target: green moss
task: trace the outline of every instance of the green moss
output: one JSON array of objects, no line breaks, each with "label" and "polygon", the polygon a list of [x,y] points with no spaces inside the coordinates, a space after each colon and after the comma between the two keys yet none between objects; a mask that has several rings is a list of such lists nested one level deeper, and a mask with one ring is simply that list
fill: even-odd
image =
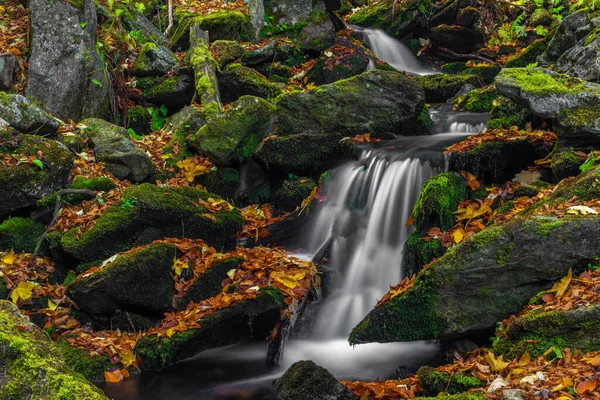
[{"label": "green moss", "polygon": [[139,106],[135,106],[133,107],[129,107],[127,110],[127,115],[128,121],[135,122],[144,121],[148,120],[151,116],[149,112],[147,107]]},{"label": "green moss", "polygon": [[31,253],[35,250],[39,237],[44,233],[45,229],[44,225],[29,218],[16,217],[5,220],[0,226],[0,252],[8,250],[13,250],[18,253],[22,252]]},{"label": "green moss", "polygon": [[420,233],[426,233],[431,227],[438,227],[443,230],[451,228],[454,224],[454,214],[457,209],[457,204],[467,198],[467,188],[465,179],[455,173],[443,173],[426,181],[413,211],[412,215],[415,226]]},{"label": "green moss", "polygon": [[576,95],[585,91],[590,91],[584,85],[582,80],[561,74],[551,75],[538,68],[531,69],[525,68],[505,68],[499,76],[497,82],[515,82],[519,85],[521,89],[536,96],[544,97],[553,94],[559,95],[564,94],[571,94]]},{"label": "green moss", "polygon": [[444,64],[441,69],[442,73],[451,74],[457,74],[461,72],[466,70],[467,68],[466,64],[463,62],[450,62],[452,63]]},{"label": "green moss", "polygon": [[490,112],[498,100],[501,96],[499,92],[493,86],[480,89],[476,89],[458,98],[455,103],[460,109],[466,112],[478,112],[476,113]]},{"label": "green moss", "polygon": [[494,82],[494,78],[497,76],[501,69],[500,67],[494,64],[490,64],[486,65],[479,65],[474,67],[470,67],[459,73],[462,75],[473,75],[478,77],[486,84],[491,84]]},{"label": "green moss", "polygon": [[525,49],[519,53],[509,58],[505,65],[505,68],[522,68],[526,67],[531,64],[536,64],[538,57],[542,55],[545,51],[554,35],[550,33],[544,38],[538,39],[531,44]]},{"label": "green moss", "polygon": [[275,84],[271,82],[264,76],[255,70],[244,66],[240,64],[229,64],[221,74],[220,83],[223,92],[222,95],[225,103],[237,100],[242,95],[251,95],[268,99],[273,99],[283,93],[281,88]]},{"label": "green moss", "polygon": [[493,106],[490,112],[490,118],[486,126],[488,130],[491,130],[499,128],[503,128],[508,129],[514,126],[524,129],[527,123],[531,121],[533,114],[530,110],[519,105],[504,97],[500,97],[497,101],[493,103]]},{"label": "green moss", "polygon": [[[399,28],[406,22],[414,18],[417,7],[423,3],[413,0],[398,3],[392,0],[382,0],[371,4],[360,9],[350,16],[348,23],[354,25],[372,28],[377,28],[385,30],[390,33],[396,34]],[[427,6],[425,6],[424,12],[428,12]],[[396,7],[395,12],[391,12],[394,6]]]},{"label": "green moss", "polygon": [[464,85],[469,84],[478,87],[484,86],[481,78],[475,75],[469,74],[454,75],[446,74],[432,74],[428,75],[424,75],[416,78],[420,86],[424,89],[427,103],[444,102],[453,97]]},{"label": "green moss", "polygon": [[535,230],[536,234],[543,236],[550,235],[553,230],[563,225],[564,221],[557,219],[541,219],[536,221]]},{"label": "green moss", "polygon": [[441,257],[446,252],[446,248],[442,244],[441,240],[435,238],[430,241],[426,241],[421,238],[421,235],[416,232],[409,236],[405,244],[403,258],[403,266],[402,270],[405,275],[410,276],[418,272],[422,266],[428,264],[435,259]]},{"label": "green moss", "polygon": [[176,9],[175,16],[177,24],[170,38],[172,43],[186,48],[189,43],[189,31],[192,26],[197,25],[203,30],[211,32],[211,40],[230,40],[239,41],[246,35],[250,27],[250,17],[237,10],[222,10],[203,15],[191,14],[180,9]]},{"label": "green moss", "polygon": [[568,126],[584,128],[587,127],[594,129],[600,128],[600,108],[600,104],[594,104],[590,105],[586,105],[577,107],[567,108],[561,112],[560,119],[562,123]]},{"label": "green moss", "polygon": [[472,247],[475,250],[479,250],[484,248],[501,236],[503,232],[502,228],[498,226],[493,226],[487,228],[480,232],[471,239]]},{"label": "green moss", "polygon": [[426,394],[431,395],[436,395],[440,393],[455,394],[465,392],[470,389],[482,387],[484,383],[475,377],[467,376],[460,372],[453,374],[438,371],[434,368],[425,366],[420,368],[417,373],[420,385],[422,386]]},{"label": "green moss", "polygon": [[301,178],[297,179],[292,179],[284,181],[279,189],[273,193],[271,200],[275,206],[278,212],[291,212],[301,205],[301,204],[310,194],[313,189],[316,185],[315,181],[309,178]]},{"label": "green moss", "polygon": [[118,367],[118,365],[111,364],[109,357],[101,355],[96,356],[92,356],[86,351],[73,346],[64,338],[61,338],[57,343],[67,365],[75,371],[83,375],[88,380],[95,382],[104,382],[104,371],[110,371]]}]

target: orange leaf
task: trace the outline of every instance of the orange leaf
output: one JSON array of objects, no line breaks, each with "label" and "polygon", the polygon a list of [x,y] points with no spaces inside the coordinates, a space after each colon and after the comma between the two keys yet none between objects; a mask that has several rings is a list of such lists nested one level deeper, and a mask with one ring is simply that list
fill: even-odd
[{"label": "orange leaf", "polygon": [[117,371],[109,372],[104,372],[105,381],[108,383],[117,383],[121,382],[124,378],[124,377],[120,370],[115,370]]},{"label": "orange leaf", "polygon": [[578,383],[576,387],[576,390],[578,394],[593,393],[597,386],[597,382],[594,380],[589,380]]}]

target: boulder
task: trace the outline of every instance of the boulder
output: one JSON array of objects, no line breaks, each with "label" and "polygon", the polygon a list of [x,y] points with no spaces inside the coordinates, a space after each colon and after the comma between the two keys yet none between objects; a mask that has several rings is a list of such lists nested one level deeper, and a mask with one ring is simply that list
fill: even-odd
[{"label": "boulder", "polygon": [[245,339],[256,338],[264,338],[280,320],[280,311],[286,307],[283,296],[279,290],[274,288],[268,288],[260,291],[256,298],[237,302],[225,308],[217,310],[198,321],[200,328],[187,330],[182,332],[176,332],[170,337],[166,336],[150,335],[141,337],[136,344],[134,353],[142,359],[144,370],[158,371],[185,359],[189,358],[205,350],[235,343]]},{"label": "boulder", "polygon": [[468,84],[476,87],[482,87],[483,83],[481,79],[474,75],[465,75],[435,74],[431,74],[427,75],[424,75],[414,78],[423,89],[425,93],[426,103],[436,103],[445,102],[457,94],[463,86]]},{"label": "boulder", "polygon": [[0,91],[10,91],[16,83],[17,76],[17,72],[19,68],[18,60],[15,55],[9,54],[0,54]]},{"label": "boulder", "polygon": [[490,117],[486,125],[486,129],[491,130],[498,128],[510,129],[511,127],[516,126],[521,129],[525,129],[528,123],[533,120],[533,113],[526,107],[522,106],[503,96],[500,96],[492,105],[490,112]]},{"label": "boulder", "polygon": [[211,52],[214,56],[216,62],[219,69],[223,69],[228,64],[237,60],[243,56],[245,52],[244,46],[241,46],[239,42],[226,40],[217,40],[212,44],[211,48]]},{"label": "boulder", "polygon": [[90,400],[107,400],[103,393],[81,375],[75,372],[67,366],[57,346],[36,326],[30,322],[28,318],[20,313],[17,306],[8,301],[0,300],[0,357],[2,361],[0,365],[0,398],[7,399],[43,399],[52,400],[67,399]]},{"label": "boulder", "polygon": [[22,252],[33,253],[35,249],[40,236],[44,233],[45,229],[44,225],[30,218],[15,217],[3,221],[0,225],[0,253],[11,249],[18,253]]},{"label": "boulder", "polygon": [[273,382],[272,388],[279,400],[358,400],[358,397],[351,392],[348,388],[341,383],[328,371],[324,368],[319,366],[312,361],[300,361],[295,363],[284,373],[282,377]]},{"label": "boulder", "polygon": [[95,5],[92,0],[84,0],[77,2],[57,2],[53,0],[34,0],[29,3],[29,12],[31,47],[31,55],[29,62],[27,86],[25,92],[27,97],[34,100],[40,107],[63,120],[71,119],[75,121],[89,117],[106,117],[109,110],[109,82],[105,67],[96,50],[96,38],[97,18]]},{"label": "boulder", "polygon": [[212,113],[217,113],[221,111],[221,106],[220,93],[216,74],[217,68],[217,64],[212,55],[209,48],[209,41],[208,32],[201,30],[199,25],[192,25],[190,35],[190,65],[194,72],[196,93],[203,108]]},{"label": "boulder", "polygon": [[600,143],[600,85],[569,76],[538,68],[531,69],[519,68],[505,69],[496,77],[496,87],[500,93],[517,103],[530,109],[540,117],[553,120],[562,146]]},{"label": "boulder", "polygon": [[478,30],[469,27],[454,25],[441,25],[434,27],[431,31],[432,43],[437,47],[442,48],[446,48],[457,53],[466,54],[475,52],[483,46],[483,36]]},{"label": "boulder", "polygon": [[475,89],[475,88],[459,96],[452,102],[461,110],[467,112],[479,113],[490,112],[501,97],[500,93],[496,90],[494,86],[490,86],[485,88]]},{"label": "boulder", "polygon": [[307,20],[313,8],[313,0],[265,0],[265,8],[267,15],[272,16],[274,25],[283,25],[292,26]]},{"label": "boulder", "polygon": [[600,38],[598,35],[600,29],[597,29],[591,32],[588,36],[581,40],[574,46],[568,50],[559,58],[554,67],[555,71],[571,75],[584,80],[600,83]]},{"label": "boulder", "polygon": [[212,213],[203,206],[197,204],[199,197],[205,201],[218,196],[193,188],[174,188],[162,187],[149,184],[128,187],[124,192],[119,202],[109,208],[100,218],[94,226],[86,231],[79,237],[78,229],[74,228],[63,235],[59,235],[54,241],[67,253],[84,262],[103,260],[124,249],[171,237],[181,237],[184,233],[186,238],[203,238],[209,245],[219,248],[225,246],[236,231],[241,228],[242,219],[237,209]]},{"label": "boulder", "polygon": [[548,34],[545,38],[537,39],[526,48],[522,51],[516,55],[509,57],[505,64],[505,68],[522,68],[526,67],[531,64],[534,64],[538,62],[538,58],[545,52],[552,38],[552,34]]},{"label": "boulder", "polygon": [[112,261],[103,266],[101,270],[90,274],[84,274],[75,279],[68,287],[67,294],[72,301],[76,303],[78,308],[89,314],[113,314],[118,310],[134,310],[148,314],[154,314],[159,315],[172,309],[173,286],[172,267],[177,248],[170,244],[154,244],[131,253],[117,255]]},{"label": "boulder", "polygon": [[71,174],[74,159],[72,153],[61,143],[32,135],[16,135],[0,133],[0,159],[5,157],[12,158],[13,153],[16,157],[30,157],[33,161],[16,164],[8,164],[0,163],[0,216],[25,207],[35,205],[37,201],[46,196],[65,187]]},{"label": "boulder", "polygon": [[[419,8],[422,3],[418,0],[412,0],[400,2],[393,0],[382,0],[364,7],[352,14],[348,20],[348,24],[377,29],[382,29],[391,34],[402,38],[418,29],[427,29],[428,23],[427,13],[422,12]],[[403,18],[395,18],[401,14]]]},{"label": "boulder", "polygon": [[23,96],[16,94],[8,94],[4,92],[0,92],[0,119],[4,120],[9,125],[21,133],[34,134],[43,136],[55,134],[61,122],[51,116],[43,110],[33,105]]},{"label": "boulder", "polygon": [[555,63],[565,52],[575,46],[589,31],[587,29],[582,31],[581,28],[588,25],[589,19],[587,11],[578,11],[564,18],[559,27],[554,34],[546,49],[540,58],[540,65],[547,65]]},{"label": "boulder", "polygon": [[552,172],[556,180],[559,181],[567,177],[579,175],[581,165],[586,161],[575,154],[572,148],[568,149],[557,148],[552,155],[552,160],[551,164]]},{"label": "boulder", "polygon": [[307,74],[309,81],[319,85],[327,84],[355,76],[367,71],[372,60],[364,47],[359,46],[348,40],[340,39],[335,45],[329,48],[318,58],[316,63]]},{"label": "boulder", "polygon": [[401,135],[413,135],[423,133],[419,118],[425,103],[425,95],[414,80],[398,72],[376,70],[367,72],[358,76],[302,92],[285,93],[277,99],[277,113],[279,122],[277,134],[284,136],[303,133],[325,133],[339,137],[359,135],[370,131],[373,135],[391,133]]},{"label": "boulder", "polygon": [[324,11],[314,10],[310,15],[307,25],[303,27],[297,39],[297,41],[303,51],[314,52],[319,52],[324,50],[333,45],[334,45],[336,38],[336,31],[335,26],[331,18]]},{"label": "boulder", "polygon": [[115,125],[100,119],[91,118],[83,120],[80,124],[87,126],[90,134],[90,142],[94,150],[95,154],[97,160],[104,163],[107,170],[120,179],[129,179],[137,182],[141,182],[147,179],[154,171],[155,167],[149,156],[135,144],[132,141],[128,132],[125,128]]},{"label": "boulder", "polygon": [[172,132],[172,136],[171,145],[179,147],[179,155],[183,158],[192,155],[188,147],[188,137],[196,133],[206,123],[205,112],[200,108],[192,105],[184,108],[170,118],[168,125],[166,128]]},{"label": "boulder", "polygon": [[244,3],[247,5],[250,22],[249,36],[251,40],[256,42],[260,40],[263,29],[265,25],[265,16],[266,18],[264,0],[244,0]]},{"label": "boulder", "polygon": [[263,45],[253,50],[245,52],[242,56],[241,61],[244,65],[251,66],[255,66],[274,59],[275,55],[278,54],[278,42],[276,39],[272,39],[266,41]]},{"label": "boulder", "polygon": [[225,104],[234,102],[242,96],[247,95],[259,97],[266,99],[274,99],[283,92],[279,86],[271,82],[264,76],[252,68],[246,67],[240,64],[230,64],[219,74],[219,87],[222,94],[222,100]]},{"label": "boulder", "polygon": [[442,256],[447,250],[443,245],[440,239],[434,238],[429,241],[425,241],[420,233],[414,232],[408,238],[404,245],[402,260],[402,266],[401,270],[403,275],[410,277],[419,272],[422,266],[428,264],[435,259]]},{"label": "boulder", "polygon": [[461,26],[469,27],[475,25],[479,21],[480,15],[480,11],[474,7],[470,6],[464,8],[459,11],[457,15],[455,24]]},{"label": "boulder", "polygon": [[566,275],[569,269],[578,270],[599,255],[597,238],[600,231],[600,218],[567,217],[562,219],[550,217],[532,217],[528,218],[516,218],[500,225],[487,228],[451,250],[416,277],[413,285],[405,292],[374,308],[360,324],[350,334],[350,343],[385,342],[431,339],[446,339],[486,333],[494,329],[496,323],[513,314],[517,314],[532,296]]},{"label": "boulder", "polygon": [[422,366],[417,372],[419,383],[422,388],[425,395],[436,396],[440,393],[445,393],[449,395],[459,394],[469,390],[484,386],[484,382],[475,377],[466,375],[461,372],[454,374],[439,371],[434,368],[427,366]]},{"label": "boulder", "polygon": [[134,65],[134,73],[138,76],[142,77],[153,76],[162,76],[174,70],[179,64],[179,62],[175,55],[168,49],[164,47],[161,47],[152,42],[148,42],[143,45],[137,58]]},{"label": "boulder", "polygon": [[208,157],[218,165],[229,165],[233,162],[241,162],[249,159],[267,134],[273,129],[275,108],[272,104],[261,98],[250,96],[243,96],[231,105],[228,110],[211,118],[191,139],[190,144],[197,152]]},{"label": "boulder", "polygon": [[194,82],[194,78],[188,75],[175,75],[177,76],[159,77],[154,77],[142,78],[138,80],[141,89],[148,102],[152,103],[158,106],[163,105],[172,113],[190,104],[193,98],[195,91]]},{"label": "boulder", "polygon": [[294,211],[298,207],[300,207],[303,201],[308,198],[316,184],[314,180],[309,178],[301,178],[297,179],[289,179],[282,182],[281,186],[275,190],[271,197],[271,200],[274,206],[275,214],[281,214]]}]

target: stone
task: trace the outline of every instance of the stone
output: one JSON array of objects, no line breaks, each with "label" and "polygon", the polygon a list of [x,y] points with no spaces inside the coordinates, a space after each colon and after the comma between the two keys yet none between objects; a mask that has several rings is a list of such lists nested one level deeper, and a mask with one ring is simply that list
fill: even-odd
[{"label": "stone", "polygon": [[147,314],[159,315],[172,310],[173,284],[172,272],[174,255],[177,253],[174,245],[160,243],[151,245],[128,254],[118,255],[108,263],[99,271],[78,276],[67,288],[67,294],[71,300],[77,304],[77,308],[89,314],[113,314],[118,310],[143,312]]},{"label": "stone", "polygon": [[191,151],[188,147],[188,137],[196,133],[206,123],[205,112],[200,108],[192,105],[184,108],[170,118],[166,129],[170,130],[172,133],[172,138],[171,143],[175,146],[179,146],[179,155],[184,158],[191,155]]},{"label": "stone", "polygon": [[526,400],[527,398],[527,393],[520,389],[510,389],[508,390],[503,390],[501,396],[501,400]]},{"label": "stone", "polygon": [[11,250],[11,249],[18,253],[24,252],[29,253],[33,253],[37,245],[38,240],[45,230],[45,226],[42,224],[30,218],[15,217],[3,221],[0,225],[0,252]]},{"label": "stone", "polygon": [[358,75],[367,71],[371,62],[374,62],[368,54],[365,48],[345,39],[337,39],[335,45],[327,49],[323,53],[317,60],[314,66],[307,73],[310,82],[320,85],[331,83]]},{"label": "stone", "polygon": [[557,61],[554,68],[556,72],[564,73],[588,81],[600,83],[600,36],[598,36],[600,29],[596,29],[591,33],[563,54]]},{"label": "stone", "polygon": [[0,119],[4,120],[9,125],[21,133],[32,134],[43,136],[55,134],[60,125],[60,121],[53,117],[43,110],[33,105],[23,96],[16,94],[8,94],[0,91]]},{"label": "stone", "polygon": [[153,76],[163,76],[174,70],[179,64],[179,62],[175,55],[168,49],[164,47],[161,47],[151,42],[148,42],[143,45],[137,58],[134,65],[134,73],[138,76],[142,77]]},{"label": "stone", "polygon": [[95,47],[97,22],[96,9],[93,0],[84,0],[73,3],[50,0],[32,0],[29,5],[29,12],[31,43],[31,56],[29,60],[28,78],[25,95],[51,114],[65,121],[69,119],[77,121],[87,117],[106,117],[109,109],[109,84],[108,75]]},{"label": "stone", "polygon": [[21,314],[17,306],[8,301],[0,300],[0,358],[2,362],[0,366],[0,398],[7,399],[39,399],[54,400],[67,399],[90,400],[109,400],[100,390],[66,365],[64,359],[55,343],[50,340],[43,331],[29,321],[27,317]]},{"label": "stone", "polygon": [[215,54],[215,60],[219,68],[219,69],[223,69],[228,64],[237,60],[243,56],[245,52],[243,46],[241,46],[239,42],[234,41],[222,40],[218,40],[213,43],[211,47],[211,53]]},{"label": "stone", "polygon": [[19,66],[16,56],[9,54],[0,54],[0,91],[10,91],[16,83],[16,77]]},{"label": "stone", "polygon": [[471,6],[464,8],[459,11],[456,20],[456,25],[468,27],[474,25],[478,21],[480,17],[480,13],[478,9],[474,7]]},{"label": "stone", "polygon": [[143,94],[149,102],[158,106],[164,106],[172,113],[177,111],[190,104],[193,98],[195,92],[194,77],[187,75],[175,75],[177,76],[159,77],[154,77],[142,78],[138,80]]},{"label": "stone", "polygon": [[533,27],[542,26],[550,26],[554,21],[554,19],[550,12],[544,8],[537,8],[529,18],[529,25]]},{"label": "stone", "polygon": [[267,14],[273,16],[273,23],[276,25],[280,25],[284,24],[288,26],[292,26],[307,20],[313,8],[313,0],[267,0],[264,2]]},{"label": "stone", "polygon": [[141,182],[147,179],[155,171],[155,166],[149,156],[132,141],[128,132],[125,128],[114,125],[104,120],[91,118],[80,122],[87,127],[90,132],[90,141],[95,153],[97,161],[104,162],[107,169],[119,179],[130,179],[137,182]]},{"label": "stone", "polygon": [[429,103],[436,103],[445,102],[454,96],[467,84],[477,88],[481,87],[482,85],[480,78],[474,75],[468,75],[432,74],[415,77],[418,83],[422,87],[425,92],[426,100]]},{"label": "stone", "polygon": [[[35,205],[38,200],[65,187],[71,174],[74,159],[72,154],[62,143],[33,135],[14,135],[10,133],[0,133],[0,153],[5,152],[19,157],[32,157],[39,159],[39,164],[27,162],[16,165],[0,164],[0,216],[19,209]],[[44,157],[40,157],[38,152],[42,152]]]},{"label": "stone", "polygon": [[266,42],[263,46],[243,54],[241,61],[245,65],[250,66],[254,66],[273,59],[278,51],[277,46],[279,41],[273,39]]},{"label": "stone", "polygon": [[218,78],[220,91],[222,95],[222,101],[226,104],[231,103],[237,100],[242,96],[247,95],[264,98],[269,100],[274,99],[284,91],[277,85],[271,82],[263,75],[251,68],[238,64],[229,64],[221,73]]},{"label": "stone", "polygon": [[578,11],[564,18],[559,27],[554,34],[553,37],[544,53],[540,56],[540,65],[547,65],[555,63],[565,52],[576,45],[579,40],[588,33],[582,35],[582,31],[577,32],[581,27],[588,26],[589,18],[587,11]]},{"label": "stone", "polygon": [[457,26],[440,25],[435,27],[430,31],[433,45],[437,47],[446,48],[457,53],[464,54],[472,53],[483,47],[483,35],[477,30],[472,28],[461,26]]},{"label": "stone", "polygon": [[333,22],[329,15],[322,11],[315,10],[312,13],[307,25],[303,27],[297,39],[298,43],[304,51],[313,52],[320,52],[335,44],[336,36],[336,30]]},{"label": "stone", "polygon": [[248,8],[248,13],[250,18],[250,22],[251,28],[249,34],[251,40],[256,42],[260,40],[261,36],[265,23],[265,9],[264,0],[244,0],[244,2]]}]

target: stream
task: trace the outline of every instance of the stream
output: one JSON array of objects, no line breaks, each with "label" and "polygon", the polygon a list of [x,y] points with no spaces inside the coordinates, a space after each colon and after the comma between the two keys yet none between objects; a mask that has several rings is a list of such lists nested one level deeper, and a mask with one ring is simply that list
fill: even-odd
[{"label": "stream", "polygon": [[[414,228],[406,225],[425,180],[446,169],[443,151],[446,147],[484,129],[487,114],[471,114],[456,112],[446,105],[434,105],[430,111],[434,126],[434,134],[427,136],[403,137],[365,146],[359,160],[350,161],[331,172],[321,190],[327,199],[310,221],[304,235],[295,245],[303,251],[297,257],[312,258],[327,248],[328,263],[323,267],[328,289],[322,299],[309,305],[296,325],[291,338],[286,344],[279,370],[268,372],[265,363],[268,344],[264,342],[247,342],[207,351],[158,373],[146,373],[116,385],[106,384],[101,385],[107,396],[116,400],[201,399],[274,399],[269,388],[271,383],[296,361],[309,359],[329,370],[336,378],[369,380],[396,378],[395,370],[401,366],[416,370],[419,366],[440,359],[440,349],[436,342],[416,342],[361,345],[353,348],[347,343],[347,336],[385,293],[402,278],[401,264],[404,243]],[[380,31],[361,29],[372,49],[379,58],[398,68],[414,74],[429,73],[404,45]]]}]

